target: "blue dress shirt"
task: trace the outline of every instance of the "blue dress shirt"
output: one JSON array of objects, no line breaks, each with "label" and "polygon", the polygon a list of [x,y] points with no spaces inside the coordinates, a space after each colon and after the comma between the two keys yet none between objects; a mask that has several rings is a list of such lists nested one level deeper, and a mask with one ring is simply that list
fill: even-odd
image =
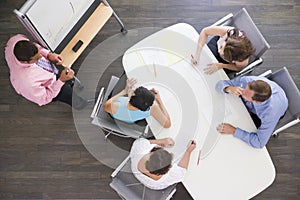
[{"label": "blue dress shirt", "polygon": [[238,86],[246,89],[247,83],[257,80],[261,80],[266,82],[271,86],[272,94],[270,98],[259,104],[253,103],[255,102],[250,102],[244,99],[244,103],[248,111],[254,113],[259,117],[261,121],[261,125],[256,132],[248,132],[239,128],[236,129],[234,136],[242,140],[253,147],[258,148],[263,148],[266,144],[271,136],[279,120],[284,114],[288,106],[288,100],[282,88],[272,81],[268,79],[263,77],[253,76],[244,76],[229,80],[219,81],[216,86],[216,90],[219,92],[224,93],[224,89],[229,86]]}]

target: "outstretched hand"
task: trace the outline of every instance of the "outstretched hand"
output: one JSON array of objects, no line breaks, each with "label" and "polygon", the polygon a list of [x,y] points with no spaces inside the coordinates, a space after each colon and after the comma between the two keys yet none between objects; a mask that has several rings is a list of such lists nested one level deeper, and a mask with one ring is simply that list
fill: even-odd
[{"label": "outstretched hand", "polygon": [[63,59],[61,55],[54,53],[50,53],[52,52],[48,53],[48,54],[47,58],[52,62],[58,65],[61,65],[63,61]]},{"label": "outstretched hand", "polygon": [[192,55],[191,53],[191,62],[193,67],[194,65],[194,67],[198,65],[200,60],[200,57],[196,55]]},{"label": "outstretched hand", "polygon": [[204,68],[204,72],[205,74],[209,74],[209,75],[214,73],[219,70],[219,63],[210,63],[212,64],[208,64],[206,68]]},{"label": "outstretched hand", "polygon": [[174,146],[175,143],[173,139],[169,137],[167,138],[162,139],[161,146],[166,147],[170,147]]},{"label": "outstretched hand", "polygon": [[172,138],[168,137],[168,138],[157,139],[153,140],[149,140],[150,142],[150,144],[156,144],[162,147],[170,147],[174,146],[175,142]]},{"label": "outstretched hand", "polygon": [[235,132],[236,128],[230,124],[226,123],[220,123],[222,124],[218,125],[217,130],[219,132],[222,134],[229,134],[233,135]]}]

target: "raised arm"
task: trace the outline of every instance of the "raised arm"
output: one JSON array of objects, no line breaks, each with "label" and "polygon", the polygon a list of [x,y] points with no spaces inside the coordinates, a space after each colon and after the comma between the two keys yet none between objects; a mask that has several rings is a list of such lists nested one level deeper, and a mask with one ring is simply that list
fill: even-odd
[{"label": "raised arm", "polygon": [[196,144],[195,141],[190,141],[190,143],[189,143],[187,148],[182,158],[178,164],[178,166],[179,166],[186,169],[188,168],[190,157],[192,151],[196,148]]},{"label": "raised arm", "polygon": [[226,26],[212,26],[204,28],[203,28],[201,32],[200,33],[199,37],[196,51],[194,55],[192,55],[192,62],[195,66],[196,65],[199,63],[200,59],[201,52],[203,47],[205,44],[207,40],[208,36],[222,36],[226,34],[228,29],[230,29],[230,27]]},{"label": "raised arm", "polygon": [[249,62],[249,58],[248,58],[243,61],[237,61],[234,63],[224,64],[226,63],[212,63],[207,65],[207,68],[204,69],[204,72],[207,74],[211,74],[217,71],[217,70],[224,69],[228,69],[233,71],[237,71],[237,72],[242,70],[246,66],[247,66]]},{"label": "raised arm", "polygon": [[157,103],[158,104],[154,104],[151,108],[150,112],[151,116],[152,116],[165,128],[169,128],[171,126],[171,122],[170,117],[161,99],[158,91],[154,89],[151,89],[152,93],[153,91],[155,95],[155,99]]}]

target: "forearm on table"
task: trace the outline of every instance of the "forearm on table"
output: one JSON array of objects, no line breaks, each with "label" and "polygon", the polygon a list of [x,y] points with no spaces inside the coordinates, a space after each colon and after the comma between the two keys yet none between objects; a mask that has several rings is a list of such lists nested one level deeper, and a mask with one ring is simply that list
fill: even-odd
[{"label": "forearm on table", "polygon": [[168,127],[171,125],[170,118],[169,114],[162,101],[160,100],[161,101],[157,101],[159,107],[165,117],[166,118],[165,123],[164,125]]},{"label": "forearm on table", "polygon": [[256,132],[248,132],[239,128],[237,128],[233,136],[240,139],[249,145],[255,148],[262,148],[265,146],[269,139],[271,134],[272,134],[272,131],[268,130],[264,131],[258,129],[258,131]]},{"label": "forearm on table", "polygon": [[235,64],[231,64],[219,63],[218,67],[220,68],[218,69],[228,69],[233,71],[237,71],[237,72],[242,70],[244,67],[244,66],[237,65]]},{"label": "forearm on table", "polygon": [[225,68],[231,70],[236,71],[238,72],[242,70],[247,66],[249,62],[249,58],[246,59],[242,61],[237,61],[234,63],[228,64],[224,64],[223,68]]},{"label": "forearm on table", "polygon": [[163,139],[156,139],[154,140],[149,140],[150,144],[155,144],[161,146],[163,146]]}]

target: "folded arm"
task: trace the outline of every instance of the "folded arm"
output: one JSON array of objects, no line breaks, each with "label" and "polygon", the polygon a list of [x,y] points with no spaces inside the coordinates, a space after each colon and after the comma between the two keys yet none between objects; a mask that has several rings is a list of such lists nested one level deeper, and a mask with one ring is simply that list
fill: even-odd
[{"label": "folded arm", "polygon": [[155,99],[157,103],[152,106],[150,112],[151,116],[152,116],[165,128],[169,128],[171,126],[171,122],[169,114],[166,109],[163,102],[160,97],[160,96],[157,90],[153,89],[150,91],[153,91],[155,94]]}]

